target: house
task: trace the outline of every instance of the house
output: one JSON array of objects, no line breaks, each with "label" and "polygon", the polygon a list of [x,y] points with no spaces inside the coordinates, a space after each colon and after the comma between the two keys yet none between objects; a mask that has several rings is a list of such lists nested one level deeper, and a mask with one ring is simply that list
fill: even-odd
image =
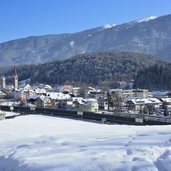
[{"label": "house", "polygon": [[49,97],[45,96],[41,96],[37,98],[35,102],[35,103],[37,107],[48,108],[56,108],[54,101],[54,100]]},{"label": "house", "polygon": [[69,94],[65,94],[61,92],[48,92],[47,95],[48,96],[51,98],[57,100],[55,101],[60,100],[71,100],[71,96]]},{"label": "house", "polygon": [[100,90],[93,90],[95,91],[89,90],[87,94],[88,98],[93,98],[97,99],[102,96],[104,96],[104,92]]},{"label": "house", "polygon": [[133,97],[134,95],[134,93],[132,89],[126,89],[128,90],[123,90],[122,93],[123,100],[124,99],[128,97]]},{"label": "house", "polygon": [[145,89],[134,89],[133,92],[135,97],[140,98],[147,98],[149,94],[149,91]]},{"label": "house", "polygon": [[27,86],[23,88],[21,88],[18,90],[14,91],[14,98],[16,101],[20,101],[25,103],[28,99],[30,97],[34,95],[35,95],[35,91],[34,91],[31,89],[30,89],[29,85],[25,85]]},{"label": "house", "polygon": [[93,112],[97,112],[99,110],[99,106],[98,102],[94,100],[95,101],[91,100],[88,100],[85,105],[85,111]]},{"label": "house", "polygon": [[171,98],[170,97],[167,97],[159,99],[161,100],[163,104],[162,105],[163,110],[164,108],[164,115],[167,115],[165,116],[170,115],[171,115]]},{"label": "house", "polygon": [[75,99],[77,100],[73,101],[74,106],[76,110],[81,111],[93,112],[97,112],[99,110],[99,106],[97,100],[93,99],[84,99],[80,100],[82,99],[79,100]]},{"label": "house", "polygon": [[72,99],[73,101],[73,106],[75,110],[83,111],[86,109],[84,107],[85,103],[84,99],[81,97],[76,97]]},{"label": "house", "polygon": [[34,89],[35,95],[46,95],[47,91],[43,88],[36,88]]},{"label": "house", "polygon": [[47,91],[51,91],[52,89],[53,88],[49,85],[47,83],[44,87],[45,90]]},{"label": "house", "polygon": [[65,85],[61,88],[61,92],[73,93],[73,86],[71,85]]},{"label": "house", "polygon": [[45,94],[47,95],[36,95],[29,97],[28,102],[29,102],[36,105],[38,107],[43,107],[52,108],[54,109],[59,107],[60,108],[65,108],[65,109],[68,107],[65,107],[64,103],[68,101],[71,101],[71,96],[68,94],[64,94],[60,92],[49,92],[47,93]]},{"label": "house", "polygon": [[38,100],[40,96],[36,95],[32,96],[30,96],[27,100],[29,104],[31,103],[32,104],[36,104],[37,98]]},{"label": "house", "polygon": [[143,110],[145,106],[152,106],[156,109],[161,107],[162,104],[160,100],[156,98],[133,98],[135,99],[131,99],[126,102],[126,104],[128,108],[128,110],[134,110],[139,111]]},{"label": "house", "polygon": [[73,94],[76,96],[78,96],[80,92],[80,87],[73,87]]},{"label": "house", "polygon": [[73,101],[69,100],[59,100],[57,104],[58,108],[68,110],[73,110]]},{"label": "house", "polygon": [[171,98],[167,97],[163,98],[160,99],[162,103],[162,107],[165,108],[167,108],[167,111],[168,109],[170,114],[171,112]]},{"label": "house", "polygon": [[160,98],[161,101],[167,105],[171,107],[171,98],[165,97],[164,98]]},{"label": "house", "polygon": [[[53,105],[52,103],[53,108],[58,108],[69,109],[71,105],[70,106],[71,97],[69,94],[65,94],[61,92],[49,92],[48,94],[47,92],[47,97],[51,98],[52,100]],[[68,104],[69,106],[67,106]]]}]

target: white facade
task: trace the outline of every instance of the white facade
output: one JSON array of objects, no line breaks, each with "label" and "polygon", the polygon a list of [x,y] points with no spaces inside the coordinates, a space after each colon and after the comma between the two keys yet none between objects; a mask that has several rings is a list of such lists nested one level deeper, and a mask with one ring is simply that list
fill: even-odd
[{"label": "white facade", "polygon": [[6,79],[3,75],[1,78],[0,76],[0,89],[5,89],[6,87]]}]

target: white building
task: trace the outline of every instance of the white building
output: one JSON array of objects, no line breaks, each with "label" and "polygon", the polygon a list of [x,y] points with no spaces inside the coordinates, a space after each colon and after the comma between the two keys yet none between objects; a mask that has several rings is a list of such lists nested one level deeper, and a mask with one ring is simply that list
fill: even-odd
[{"label": "white building", "polygon": [[134,98],[136,99],[131,99],[126,102],[127,105],[129,109],[135,110],[139,110],[138,111],[142,109],[142,107],[144,107],[146,105],[152,105],[156,108],[160,108],[162,104],[162,103],[159,99],[155,98]]}]

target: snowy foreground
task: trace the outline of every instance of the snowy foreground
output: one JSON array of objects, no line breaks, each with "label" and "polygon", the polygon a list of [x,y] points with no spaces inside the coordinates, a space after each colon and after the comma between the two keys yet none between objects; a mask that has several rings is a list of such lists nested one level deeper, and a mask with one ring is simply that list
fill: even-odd
[{"label": "snowy foreground", "polygon": [[127,171],[171,171],[171,126],[138,126],[116,125],[106,125],[59,118],[37,115],[38,116],[30,115],[28,116],[20,116],[13,119],[5,120],[0,121],[0,171],[12,170],[15,171],[28,171],[33,170],[44,171],[48,171],[52,170],[57,171]]}]

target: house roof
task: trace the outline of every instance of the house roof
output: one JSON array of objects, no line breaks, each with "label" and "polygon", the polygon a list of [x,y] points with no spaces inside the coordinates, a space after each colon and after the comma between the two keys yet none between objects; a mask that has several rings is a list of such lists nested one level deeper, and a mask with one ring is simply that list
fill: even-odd
[{"label": "house roof", "polygon": [[30,100],[35,100],[39,98],[41,96],[36,95],[35,96],[31,96],[27,99]]},{"label": "house roof", "polygon": [[51,89],[53,88],[49,85],[47,84],[43,87],[46,89]]},{"label": "house roof", "polygon": [[171,98],[162,98],[160,99],[164,102],[171,103]]},{"label": "house roof", "polygon": [[73,98],[73,101],[78,103],[81,104],[88,105],[92,104],[97,103],[97,100],[92,98],[86,99],[81,98],[83,97],[75,97],[77,98]]},{"label": "house roof", "polygon": [[135,99],[127,100],[133,102],[135,104],[161,104],[161,101],[159,99],[155,98],[143,98],[139,99],[141,98],[137,98]]},{"label": "house roof", "polygon": [[34,90],[36,94],[46,94],[46,90],[44,89],[37,88]]},{"label": "house roof", "polygon": [[85,102],[83,98],[81,97],[74,97],[73,98],[72,97],[73,103],[85,104]]},{"label": "house roof", "polygon": [[47,95],[51,98],[57,100],[66,100],[71,98],[72,97],[68,94],[65,94],[61,92],[49,92]]}]

